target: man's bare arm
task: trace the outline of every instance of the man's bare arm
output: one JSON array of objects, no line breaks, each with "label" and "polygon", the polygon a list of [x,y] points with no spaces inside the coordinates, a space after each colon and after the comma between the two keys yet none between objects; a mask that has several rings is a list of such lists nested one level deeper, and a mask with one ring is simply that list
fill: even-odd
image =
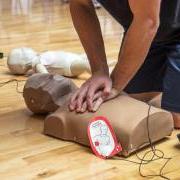
[{"label": "man's bare arm", "polygon": [[107,64],[105,51],[104,44],[101,31],[99,22],[92,2],[91,0],[71,0],[70,3],[70,9],[74,25],[79,36],[83,46],[87,54],[89,61],[90,59],[91,70],[93,74],[96,73],[103,73],[108,74],[108,68]]},{"label": "man's bare arm", "polygon": [[72,96],[69,105],[70,110],[78,112],[83,112],[87,109],[92,112],[94,98],[96,93],[100,93],[104,96],[107,96],[111,92],[112,86],[112,81],[109,76],[109,72],[107,63],[104,44],[103,40],[100,26],[94,7],[91,0],[70,0],[70,8],[73,21],[75,27],[78,34],[89,59],[91,67],[92,75]]},{"label": "man's bare arm", "polygon": [[161,0],[129,0],[129,4],[132,12],[133,14],[133,19],[132,23],[129,28],[124,40],[121,51],[119,55],[119,60],[114,70],[111,75],[113,82],[113,87],[119,91],[122,91],[138,70],[143,63],[148,53],[149,49],[158,29],[159,25],[159,17]]}]

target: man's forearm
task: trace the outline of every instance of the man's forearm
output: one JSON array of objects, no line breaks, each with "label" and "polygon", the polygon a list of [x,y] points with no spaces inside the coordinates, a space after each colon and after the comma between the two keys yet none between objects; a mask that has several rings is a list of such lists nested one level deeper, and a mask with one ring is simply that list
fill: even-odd
[{"label": "man's forearm", "polygon": [[74,25],[79,36],[83,46],[87,54],[88,58],[89,59],[92,73],[101,72],[99,73],[104,73],[108,74],[108,69],[106,57],[105,52],[104,44],[101,31],[99,22],[93,5],[91,1],[92,0],[71,0],[70,3],[70,8],[73,21]]},{"label": "man's forearm", "polygon": [[131,25],[127,33],[122,46],[121,51],[119,55],[119,60],[114,70],[111,75],[113,82],[113,87],[121,91],[125,88],[128,83],[136,73],[143,63],[147,55],[153,39],[157,31],[158,27],[158,25],[157,25],[152,22],[148,21],[138,22],[134,20]]}]

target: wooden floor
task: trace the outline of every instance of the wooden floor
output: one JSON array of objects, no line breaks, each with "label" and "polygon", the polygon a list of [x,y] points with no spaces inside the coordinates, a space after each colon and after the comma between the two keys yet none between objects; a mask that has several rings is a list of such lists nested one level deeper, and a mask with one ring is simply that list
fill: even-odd
[{"label": "wooden floor", "polygon": [[[16,92],[16,83],[14,82],[0,88],[0,179],[6,180],[46,179],[124,179],[137,179],[138,180],[143,179],[138,172],[138,166],[135,164],[118,160],[101,160],[95,157],[88,148],[76,144],[55,139],[43,135],[43,116],[35,116],[26,108],[21,94]],[[64,50],[81,53],[83,50],[76,33],[73,28],[69,12],[68,5],[62,5],[60,0],[0,0],[0,51],[4,52],[5,58],[0,61],[0,83],[15,78],[21,80],[26,78],[20,76],[16,77],[9,74],[6,64],[6,58],[9,51],[13,48],[25,46],[31,47],[40,52],[47,50]],[[119,48],[123,32],[121,27],[101,8],[98,12],[105,41],[108,58],[114,59],[117,58]],[[161,142],[158,146],[159,149],[163,150],[167,157],[174,157],[164,170],[166,176],[172,179],[180,180],[180,145],[176,139],[176,135],[178,131],[174,131],[173,135],[168,140]],[[146,174],[158,173],[163,161],[155,161],[143,169]],[[79,85],[88,77],[84,74],[79,80],[75,80]],[[22,90],[24,82],[19,83],[19,90]],[[128,160],[134,160],[138,161],[135,156],[131,156]],[[151,178],[154,179],[161,179],[159,178]]]}]

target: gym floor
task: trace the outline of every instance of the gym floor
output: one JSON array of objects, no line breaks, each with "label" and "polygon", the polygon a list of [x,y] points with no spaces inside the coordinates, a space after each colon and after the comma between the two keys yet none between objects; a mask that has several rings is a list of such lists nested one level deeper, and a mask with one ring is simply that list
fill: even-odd
[{"label": "gym floor", "polygon": [[[32,179],[116,179],[130,180],[139,179],[143,179],[139,174],[138,169],[138,165],[120,160],[102,160],[95,157],[92,153],[89,148],[83,147],[77,144],[59,140],[43,135],[43,124],[44,116],[34,116],[26,107],[23,100],[22,94],[17,92],[16,87],[16,82],[12,82],[0,87],[0,179],[6,180],[15,179],[21,180]],[[0,52],[4,52],[4,58],[0,60],[0,83],[13,79],[22,80],[27,79],[22,76],[12,76],[8,71],[6,63],[7,56],[10,50],[14,48],[26,46],[34,49],[39,52],[50,50],[63,50],[80,53],[84,52],[76,33],[73,27],[69,12],[68,4],[62,4],[60,0],[0,0]],[[103,35],[105,40],[107,54],[109,59],[117,59],[119,49],[123,32],[121,27],[102,9],[97,11],[102,28]],[[180,145],[176,137],[178,131],[174,131],[171,137],[157,144],[157,148],[165,152],[165,156],[173,158],[167,165],[164,171],[165,175],[172,179],[176,180],[180,179]],[[157,174],[165,161],[161,160],[151,163],[143,168],[143,173],[148,174]],[[78,79],[73,80],[79,85],[88,78],[88,74],[84,74]],[[18,88],[19,92],[23,90],[24,81],[20,81]],[[127,160],[139,161],[134,154]],[[139,153],[142,156],[147,149]],[[151,178],[154,179],[161,179],[159,178]]]}]

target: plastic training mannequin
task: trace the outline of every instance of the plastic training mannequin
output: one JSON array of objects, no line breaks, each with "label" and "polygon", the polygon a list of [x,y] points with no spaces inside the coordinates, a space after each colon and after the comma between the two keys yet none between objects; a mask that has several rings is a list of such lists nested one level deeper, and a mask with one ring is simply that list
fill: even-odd
[{"label": "plastic training mannequin", "polygon": [[[24,48],[21,48],[13,49],[10,53],[8,57],[7,63],[10,71],[14,74],[27,74],[31,71],[32,74],[34,72],[39,73],[47,73],[49,72],[55,74],[55,73],[64,76],[71,77],[75,77],[80,75],[85,72],[91,73],[91,72],[88,60],[86,55],[85,54],[81,54],[81,55],[73,53],[61,51],[49,51],[39,54],[32,49],[23,47]],[[117,61],[108,61],[108,65],[110,66],[114,66],[116,62]]]},{"label": "plastic training mannequin", "polygon": [[[68,79],[58,75],[42,74],[37,74],[30,77],[26,83],[24,90],[24,98],[27,105],[30,110],[36,113],[47,113],[55,111],[55,112],[49,115],[45,120],[44,133],[51,136],[62,139],[77,142],[81,144],[89,146],[87,131],[88,124],[91,119],[97,116],[103,116],[109,119],[112,126],[115,131],[117,138],[120,142],[122,146],[122,150],[124,150],[120,153],[127,157],[131,153],[138,149],[139,146],[145,142],[148,144],[147,131],[146,123],[148,112],[148,105],[140,101],[134,99],[126,95],[122,95],[114,99],[103,104],[100,108],[96,113],[90,113],[78,114],[74,112],[69,112],[67,105],[68,100],[72,91],[73,91],[77,88],[72,81]],[[166,111],[153,107],[151,107],[150,115],[149,120],[149,125],[150,135],[153,142],[161,139],[171,134],[173,129],[173,121],[170,113]],[[56,111],[54,110],[59,109]]]},{"label": "plastic training mannequin", "polygon": [[56,111],[57,109],[67,102],[72,92],[77,89],[76,85],[69,79],[59,75],[45,74],[37,73],[29,77],[24,87],[23,94],[27,107],[33,112],[37,114],[45,114]]}]

